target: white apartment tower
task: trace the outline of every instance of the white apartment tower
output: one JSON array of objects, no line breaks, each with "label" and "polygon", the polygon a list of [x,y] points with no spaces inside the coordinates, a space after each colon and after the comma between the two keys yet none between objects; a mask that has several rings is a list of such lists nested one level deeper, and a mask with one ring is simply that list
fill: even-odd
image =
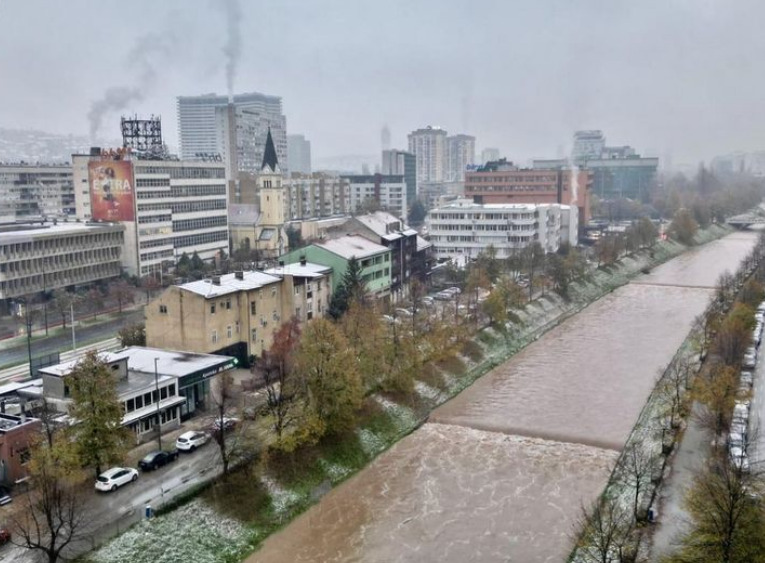
[{"label": "white apartment tower", "polygon": [[[267,133],[270,127],[277,155],[284,171],[287,169],[288,160],[287,147],[286,119],[283,113],[281,97],[257,93],[246,93],[233,96],[232,102],[235,108],[237,156],[239,172],[259,173],[259,166],[263,158]],[[179,96],[177,100],[178,134],[180,145],[181,158],[187,160],[198,159],[200,155],[220,155],[225,162],[230,149],[231,139],[228,122],[227,107],[229,103],[228,97],[214,94],[197,96]]]},{"label": "white apartment tower", "polygon": [[441,128],[429,126],[428,127],[414,131],[408,135],[409,152],[413,153],[416,157],[417,184],[446,181],[447,149],[447,132]]}]

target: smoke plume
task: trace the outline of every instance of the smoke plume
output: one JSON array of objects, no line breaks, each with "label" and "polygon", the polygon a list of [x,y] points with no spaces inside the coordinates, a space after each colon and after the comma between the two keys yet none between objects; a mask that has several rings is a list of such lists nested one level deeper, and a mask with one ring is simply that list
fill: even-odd
[{"label": "smoke plume", "polygon": [[115,86],[107,88],[102,97],[92,103],[87,115],[89,122],[89,126],[91,143],[95,143],[105,118],[112,113],[123,111],[133,105],[143,100],[146,92],[156,83],[158,75],[155,64],[162,58],[168,58],[171,54],[177,38],[170,31],[162,34],[156,33],[149,33],[139,38],[136,44],[127,56],[127,65],[135,70],[136,75],[135,86]]},{"label": "smoke plume", "polygon": [[224,46],[223,51],[226,58],[226,77],[229,100],[233,100],[234,90],[234,84],[238,68],[239,61],[241,57],[241,36],[240,23],[242,15],[239,0],[222,0],[226,18],[227,40]]},{"label": "smoke plume", "polygon": [[570,179],[571,197],[570,205],[573,206],[577,205],[578,199],[578,179],[579,167],[571,160],[571,175]]}]

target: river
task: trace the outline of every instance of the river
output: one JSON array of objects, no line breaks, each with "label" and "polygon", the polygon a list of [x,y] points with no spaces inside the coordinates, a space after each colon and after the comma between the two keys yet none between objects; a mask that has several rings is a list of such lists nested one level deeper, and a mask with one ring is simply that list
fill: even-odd
[{"label": "river", "polygon": [[561,562],[570,552],[581,505],[591,503],[604,488],[613,465],[659,373],[683,341],[695,316],[704,310],[720,273],[733,270],[754,245],[756,234],[741,231],[686,253],[611,293],[552,330],[433,413],[429,422],[384,453],[365,469],[329,493],[322,500],[264,543],[263,547],[249,558],[247,563],[294,562]]}]

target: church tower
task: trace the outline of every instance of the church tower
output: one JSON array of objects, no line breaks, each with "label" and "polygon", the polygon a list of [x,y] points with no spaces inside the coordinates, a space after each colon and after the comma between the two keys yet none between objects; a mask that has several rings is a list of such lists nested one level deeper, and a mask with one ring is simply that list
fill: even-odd
[{"label": "church tower", "polygon": [[260,228],[259,241],[260,248],[280,255],[286,250],[287,240],[284,230],[285,214],[285,193],[282,183],[283,179],[270,129],[269,127],[266,142],[263,160],[260,173],[258,177],[259,204],[260,210],[259,224]]}]

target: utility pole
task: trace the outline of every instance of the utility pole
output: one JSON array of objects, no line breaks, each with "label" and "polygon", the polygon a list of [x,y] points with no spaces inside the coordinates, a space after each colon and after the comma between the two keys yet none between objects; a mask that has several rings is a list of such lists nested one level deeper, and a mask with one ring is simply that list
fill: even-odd
[{"label": "utility pole", "polygon": [[75,329],[74,322],[75,324],[74,311],[74,303],[70,301],[71,332],[72,330],[72,351],[76,351],[76,344]]},{"label": "utility pole", "polygon": [[28,362],[29,374],[30,378],[33,378],[32,357],[31,345],[32,335],[32,319],[28,299],[24,298],[23,304],[24,302],[25,317],[27,338],[28,358]]},{"label": "utility pole", "polygon": [[154,357],[155,377],[155,384],[157,396],[157,423],[158,433],[157,437],[158,443],[158,449],[162,451],[161,432],[160,403],[160,394],[158,382],[158,369],[157,365],[159,358]]}]

